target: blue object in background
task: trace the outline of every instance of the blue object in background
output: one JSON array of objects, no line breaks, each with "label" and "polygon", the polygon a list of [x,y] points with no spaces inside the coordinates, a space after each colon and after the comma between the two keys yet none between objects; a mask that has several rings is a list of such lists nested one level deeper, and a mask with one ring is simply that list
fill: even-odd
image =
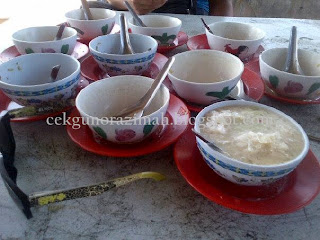
[{"label": "blue object in background", "polygon": [[199,15],[209,15],[209,4],[208,0],[197,0],[196,14]]}]

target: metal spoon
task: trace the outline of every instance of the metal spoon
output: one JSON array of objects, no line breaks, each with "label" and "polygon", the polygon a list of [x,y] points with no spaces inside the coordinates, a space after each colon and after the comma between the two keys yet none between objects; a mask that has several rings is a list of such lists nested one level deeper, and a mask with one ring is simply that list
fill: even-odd
[{"label": "metal spoon", "polygon": [[223,154],[224,154],[226,153],[213,142],[212,141],[208,141],[202,134],[198,132],[193,128],[192,129],[193,133],[200,139],[204,142],[211,148],[214,150]]},{"label": "metal spoon", "polygon": [[57,65],[53,67],[50,74],[50,78],[52,82],[55,82],[60,69],[61,65]]},{"label": "metal spoon", "polygon": [[82,9],[83,9],[86,20],[93,20],[93,17],[88,5],[87,1],[85,0],[81,0],[82,5]]},{"label": "metal spoon", "polygon": [[209,27],[206,23],[202,17],[201,20],[206,29],[212,34],[213,34],[213,33]]},{"label": "metal spoon", "polygon": [[62,23],[59,27],[58,31],[54,39],[54,41],[60,40],[62,37],[63,32],[66,26],[63,24]]},{"label": "metal spoon", "polygon": [[134,20],[134,22],[135,20],[137,24],[142,27],[147,27],[139,17],[133,8],[129,3],[130,2],[124,1],[125,4],[127,8],[131,14]]},{"label": "metal spoon", "polygon": [[121,43],[120,50],[119,54],[133,54],[136,52],[134,52],[130,42],[130,40],[127,25],[126,19],[124,13],[121,13],[120,16],[120,41]]},{"label": "metal spoon", "polygon": [[167,75],[169,70],[171,67],[175,59],[174,57],[170,57],[164,66],[155,79],[149,90],[147,92],[138,102],[126,108],[121,111],[116,115],[112,118],[123,118],[128,116],[133,115],[134,118],[138,118],[142,117],[143,114],[145,109],[149,106]]},{"label": "metal spoon", "polygon": [[289,43],[289,45],[287,53],[287,57],[284,71],[286,72],[300,75],[304,75],[304,74],[299,64],[298,57],[298,50],[297,43],[298,45],[297,32],[297,27],[295,26],[293,26],[291,31],[291,35]]}]

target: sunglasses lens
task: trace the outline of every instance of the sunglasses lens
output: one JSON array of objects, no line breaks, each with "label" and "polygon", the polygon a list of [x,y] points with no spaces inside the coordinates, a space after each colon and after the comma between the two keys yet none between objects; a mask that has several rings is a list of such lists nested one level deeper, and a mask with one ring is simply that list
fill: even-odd
[{"label": "sunglasses lens", "polygon": [[[14,202],[18,207],[25,215],[29,220],[32,216],[32,212],[31,214],[29,203],[25,198],[26,197],[28,197],[24,194],[23,194],[21,190],[20,190],[17,194],[6,180],[7,179],[3,178],[4,182],[9,194],[13,200]],[[18,188],[16,185],[14,188]],[[21,193],[24,195],[23,197],[21,194]]]},{"label": "sunglasses lens", "polygon": [[32,217],[32,214],[30,210],[30,203],[28,197],[15,183],[12,178],[10,178],[4,164],[3,157],[2,158],[0,154],[0,168],[1,176],[9,194],[15,203],[23,212],[28,219]]}]

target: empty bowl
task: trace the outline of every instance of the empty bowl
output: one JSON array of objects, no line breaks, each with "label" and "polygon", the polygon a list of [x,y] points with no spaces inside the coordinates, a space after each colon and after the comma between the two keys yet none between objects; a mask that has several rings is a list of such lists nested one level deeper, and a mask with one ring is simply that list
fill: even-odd
[{"label": "empty bowl", "polygon": [[111,35],[101,36],[94,39],[89,43],[89,48],[91,53],[95,60],[98,64],[101,69],[106,72],[111,76],[122,75],[141,75],[144,71],[148,69],[156,53],[158,44],[154,39],[148,36],[137,34],[129,34],[131,44],[135,53],[136,54],[119,54],[120,50],[120,34],[109,34]]},{"label": "empty bowl", "polygon": [[12,36],[13,41],[17,49],[20,54],[41,53],[62,53],[70,55],[72,54],[76,43],[77,37],[77,31],[69,27],[65,28],[61,39],[54,41],[54,39],[58,31],[59,27],[57,26],[41,26],[39,27],[32,27],[23,29],[15,32]]},{"label": "empty bowl", "polygon": [[125,118],[120,121],[116,121],[109,118],[115,115],[121,110],[136,102],[146,93],[153,83],[153,79],[140,76],[118,76],[97,81],[84,88],[78,95],[76,99],[76,106],[79,111],[82,118],[92,131],[94,135],[115,143],[132,143],[141,141],[153,133],[161,123],[164,117],[169,103],[170,95],[169,91],[163,84],[160,88],[150,105],[145,111],[142,117],[129,120]]},{"label": "empty bowl", "polygon": [[267,86],[278,94],[285,97],[301,99],[320,99],[320,54],[313,52],[299,49],[298,53],[298,57],[299,63],[305,75],[298,75],[286,72],[284,72],[286,59],[287,55],[287,48],[275,48],[264,51],[260,56],[260,67],[261,75]]},{"label": "empty bowl", "polygon": [[179,96],[190,102],[203,105],[208,105],[218,100],[224,99],[233,90],[240,78],[244,69],[244,66],[240,59],[228,53],[212,50],[196,50],[175,54],[175,61],[168,74],[169,78],[172,83],[174,89]]},{"label": "empty bowl", "polygon": [[176,38],[181,28],[182,23],[180,19],[173,17],[161,15],[146,15],[142,16],[139,16],[143,22],[147,27],[143,27],[139,26],[134,22],[133,18],[130,18],[128,22],[129,27],[133,33],[141,34],[153,37],[159,44],[159,46],[166,46],[172,44]]},{"label": "empty bowl", "polygon": [[105,35],[110,33],[115,23],[116,12],[108,9],[96,8],[90,8],[93,18],[93,20],[86,20],[82,9],[78,9],[70,11],[65,14],[67,21],[70,26],[78,31],[78,35],[81,40],[85,41],[89,41],[93,39],[98,36]]},{"label": "empty bowl", "polygon": [[232,54],[238,57],[243,61],[247,61],[253,58],[258,49],[262,42],[265,36],[265,32],[260,29],[249,24],[240,23],[234,22],[217,22],[212,24],[208,25],[211,30],[213,34],[206,29],[206,34],[209,45],[211,49],[216,50],[227,52]]},{"label": "empty bowl", "polygon": [[[80,63],[74,58],[65,54],[35,53],[33,54],[23,55],[10,60],[0,65],[0,89],[11,99],[21,105],[26,106],[32,105],[40,107],[41,106],[63,106],[68,105],[68,100],[75,96],[76,90],[80,75]],[[52,82],[50,75],[52,68],[60,64],[61,66],[56,81]]]},{"label": "empty bowl", "polygon": [[195,122],[195,130],[202,133],[208,140],[213,141],[222,149],[227,153],[223,154],[211,149],[207,144],[197,137],[196,141],[199,149],[204,159],[211,169],[224,178],[232,182],[243,185],[265,185],[273,182],[285,176],[294,170],[306,155],[309,149],[309,141],[307,135],[299,124],[289,116],[274,108],[262,104],[239,100],[237,101],[225,101],[213,104],[203,109],[197,116]]}]

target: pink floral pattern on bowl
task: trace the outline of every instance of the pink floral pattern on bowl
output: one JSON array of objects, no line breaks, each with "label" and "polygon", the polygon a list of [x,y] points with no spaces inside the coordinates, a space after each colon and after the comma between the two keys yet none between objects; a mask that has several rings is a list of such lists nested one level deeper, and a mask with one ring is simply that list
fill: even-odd
[{"label": "pink floral pattern on bowl", "polygon": [[130,129],[126,129],[120,130],[116,129],[115,131],[116,135],[116,137],[115,137],[117,141],[122,142],[126,142],[132,139],[136,136],[136,132],[134,130]]}]

